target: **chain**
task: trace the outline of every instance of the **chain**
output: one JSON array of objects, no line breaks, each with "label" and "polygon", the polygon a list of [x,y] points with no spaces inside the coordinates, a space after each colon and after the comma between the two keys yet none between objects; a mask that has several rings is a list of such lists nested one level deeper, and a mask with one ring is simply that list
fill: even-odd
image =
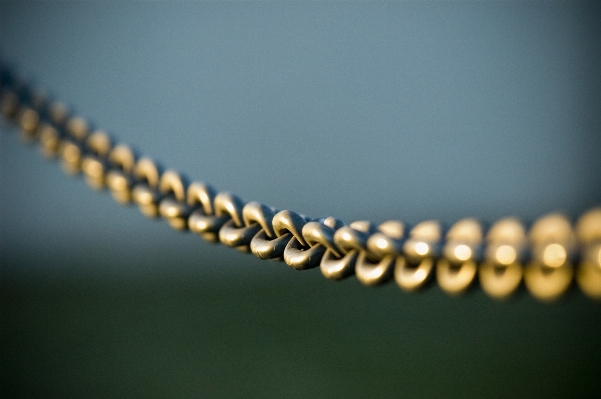
[{"label": "chain", "polygon": [[179,173],[163,169],[150,158],[138,157],[128,145],[116,144],[103,131],[91,131],[85,119],[71,115],[65,105],[48,99],[42,92],[34,91],[6,71],[0,71],[0,104],[3,118],[18,127],[25,142],[38,142],[43,156],[59,159],[67,174],[82,174],[91,188],[99,190],[108,189],[117,203],[136,203],[143,214],[151,218],[162,217],[176,230],[191,230],[206,240],[249,252],[262,259],[282,260],[296,270],[318,268],[327,279],[340,280],[355,275],[360,282],[368,286],[377,286],[393,280],[405,292],[415,292],[435,280],[443,291],[451,295],[462,294],[478,281],[482,289],[491,297],[501,299],[509,297],[523,285],[535,297],[543,301],[555,300],[575,285],[591,299],[601,300],[601,208],[595,208],[580,216],[574,226],[566,216],[556,213],[541,217],[529,227],[516,218],[503,218],[485,230],[483,223],[471,218],[461,220],[447,228],[441,222],[430,220],[411,226],[395,219],[376,225],[369,221],[356,221],[348,225],[333,217],[312,218],[289,210],[279,210],[257,202],[245,202],[234,194],[216,191],[209,183],[189,182]]}]

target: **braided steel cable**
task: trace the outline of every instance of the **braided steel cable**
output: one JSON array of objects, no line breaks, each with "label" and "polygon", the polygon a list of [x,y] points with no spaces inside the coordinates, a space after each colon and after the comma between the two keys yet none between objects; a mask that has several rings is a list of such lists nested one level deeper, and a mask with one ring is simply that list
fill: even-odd
[{"label": "braided steel cable", "polygon": [[487,228],[479,221],[471,218],[460,220],[448,228],[438,221],[425,221],[412,226],[393,219],[377,225],[369,221],[358,221],[348,224],[332,217],[313,218],[288,210],[279,210],[257,202],[245,202],[234,194],[218,191],[207,183],[190,182],[178,172],[164,169],[150,158],[140,157],[127,145],[114,143],[104,131],[92,131],[84,118],[71,115],[63,103],[51,101],[41,92],[32,90],[4,69],[0,73],[0,105],[3,118],[18,127],[25,142],[38,142],[42,153],[47,158],[59,158],[63,168],[68,174],[82,174],[90,187],[97,190],[108,189],[118,203],[135,203],[143,214],[151,218],[162,217],[175,229],[192,231],[206,240],[249,252],[261,259],[283,260],[290,267],[299,270],[318,268],[327,279],[340,280],[355,275],[360,282],[368,286],[377,286],[394,280],[403,291],[414,292],[436,280],[441,289],[451,295],[461,294],[479,281],[481,288],[491,297],[501,300],[510,296],[523,284],[534,297],[543,301],[557,299],[575,285],[591,299],[601,300],[601,206],[580,216],[574,225],[562,214],[554,213],[539,218],[529,228],[517,218],[503,218]]}]

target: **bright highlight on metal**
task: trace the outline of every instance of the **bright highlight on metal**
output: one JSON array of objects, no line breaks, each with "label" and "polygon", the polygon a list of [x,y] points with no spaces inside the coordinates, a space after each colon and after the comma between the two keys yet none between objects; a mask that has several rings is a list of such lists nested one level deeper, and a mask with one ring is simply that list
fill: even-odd
[{"label": "bright highlight on metal", "polygon": [[545,249],[543,253],[543,260],[544,264],[550,267],[555,268],[559,267],[563,265],[566,259],[567,255],[565,248],[562,245],[555,243],[548,245]]},{"label": "bright highlight on metal", "polygon": [[454,254],[457,259],[461,261],[465,261],[469,259],[472,255],[472,251],[469,246],[462,244],[457,246],[454,250]]},{"label": "bright highlight on metal", "polygon": [[511,264],[517,259],[517,255],[516,251],[512,246],[508,245],[500,245],[496,251],[495,256],[499,263],[506,266]]}]

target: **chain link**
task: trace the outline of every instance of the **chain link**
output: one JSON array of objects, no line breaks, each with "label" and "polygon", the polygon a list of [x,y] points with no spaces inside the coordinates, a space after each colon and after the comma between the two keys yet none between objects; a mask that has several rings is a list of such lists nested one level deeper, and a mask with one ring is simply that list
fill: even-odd
[{"label": "chain link", "polygon": [[72,116],[62,103],[52,102],[42,92],[34,92],[3,69],[0,73],[0,108],[4,119],[18,126],[24,142],[38,142],[42,154],[48,158],[59,158],[63,169],[70,174],[83,174],[89,186],[97,190],[108,189],[117,203],[136,203],[141,212],[148,217],[162,217],[176,230],[191,230],[209,242],[218,242],[264,259],[285,261],[292,269],[304,270],[318,267],[327,279],[339,280],[355,275],[362,284],[375,287],[393,280],[404,291],[413,293],[435,280],[443,291],[451,295],[460,295],[478,282],[486,294],[496,299],[507,299],[523,285],[536,298],[546,302],[557,299],[576,283],[584,294],[595,300],[601,300],[601,206],[581,215],[574,227],[563,214],[551,214],[538,219],[528,231],[522,222],[514,218],[500,219],[486,231],[483,224],[474,219],[460,220],[447,229],[438,221],[425,221],[411,227],[400,221],[387,221],[377,226],[367,220],[346,224],[333,217],[311,218],[289,210],[279,210],[257,202],[245,202],[234,194],[218,191],[206,183],[188,181],[183,175],[171,170],[165,170],[150,158],[140,157],[127,145],[115,144],[105,132],[91,129],[84,117]]}]

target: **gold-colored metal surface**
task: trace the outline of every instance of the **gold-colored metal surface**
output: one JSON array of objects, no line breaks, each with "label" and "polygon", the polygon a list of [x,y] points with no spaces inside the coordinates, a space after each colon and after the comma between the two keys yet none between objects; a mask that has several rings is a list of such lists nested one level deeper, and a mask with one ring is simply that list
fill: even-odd
[{"label": "gold-colored metal surface", "polygon": [[416,263],[410,263],[405,256],[400,256],[396,258],[394,268],[394,278],[398,286],[403,290],[407,292],[413,292],[424,286],[430,277],[434,268],[435,260],[429,256]]},{"label": "gold-colored metal surface", "polygon": [[355,273],[355,265],[359,252],[356,250],[352,250],[345,254],[344,256],[340,257],[335,256],[331,250],[326,250],[319,264],[322,275],[327,278],[333,280],[340,280],[349,277]]},{"label": "gold-colored metal surface", "polygon": [[[205,215],[215,215],[214,200],[217,194],[216,190],[211,186],[205,183],[194,182],[188,187],[187,196],[187,203],[191,206],[199,206]],[[155,180],[149,181],[148,180],[148,186],[153,186]],[[156,180],[159,181],[158,172],[157,170]]]},{"label": "gold-colored metal surface", "polygon": [[366,246],[369,257],[370,254],[373,260],[379,260],[388,255],[401,255],[402,251],[402,246],[406,228],[404,223],[400,221],[391,220],[383,223],[378,226],[378,231],[370,235],[371,236],[367,239]]},{"label": "gold-colored metal surface", "polygon": [[106,178],[107,164],[106,160],[112,147],[112,143],[110,138],[104,131],[96,131],[89,136],[86,141],[87,154],[83,156],[81,167],[82,171],[89,186],[94,189],[100,190],[106,187]]},{"label": "gold-colored metal surface", "polygon": [[265,230],[261,230],[251,239],[250,248],[251,252],[256,256],[261,259],[283,260],[283,254],[288,243],[293,237],[291,233],[286,233],[279,237],[271,238],[267,236]]},{"label": "gold-colored metal surface", "polygon": [[580,266],[577,271],[576,276],[576,280],[581,290],[592,299],[601,300],[601,208],[595,208],[581,216],[576,225],[575,232],[581,247],[581,257]]},{"label": "gold-colored metal surface", "polygon": [[582,215],[579,219],[575,227],[576,235],[579,241],[584,245],[588,245],[601,242],[601,207],[592,209]]},{"label": "gold-colored metal surface", "polygon": [[398,286],[406,292],[412,292],[420,288],[426,284],[430,277],[434,268],[435,260],[440,251],[443,233],[442,225],[437,221],[430,220],[419,223],[410,231],[408,240],[404,242],[402,249],[402,256],[398,256],[395,262],[394,278]]},{"label": "gold-colored metal surface", "polygon": [[527,244],[525,227],[520,221],[514,218],[505,218],[495,223],[488,232],[486,240],[487,244],[485,255],[485,259],[481,264],[479,270],[479,276],[480,284],[485,292],[492,297],[498,299],[503,299],[508,297],[517,290],[522,280],[523,269],[522,260],[524,251]]},{"label": "gold-colored metal surface", "polygon": [[274,209],[258,202],[253,201],[246,204],[242,210],[243,221],[245,226],[250,226],[257,223],[263,231],[264,230],[268,238],[275,238],[275,233],[273,229],[272,220],[276,212]]},{"label": "gold-colored metal surface", "polygon": [[309,246],[321,245],[325,247],[336,257],[342,257],[343,253],[334,242],[334,235],[337,229],[316,221],[312,221],[305,224],[302,229],[302,233],[303,237]]},{"label": "gold-colored metal surface", "polygon": [[543,301],[551,301],[555,300],[565,293],[570,286],[573,276],[573,269],[571,265],[566,265],[556,268],[551,269],[546,267],[539,262],[533,262],[524,269],[524,279],[526,286],[532,295]]},{"label": "gold-colored metal surface", "polygon": [[496,264],[489,261],[485,261],[480,265],[479,272],[479,278],[480,284],[484,291],[490,296],[497,299],[505,299],[512,295],[518,288],[522,280],[523,271],[521,265],[517,263],[511,263],[500,267]]},{"label": "gold-colored metal surface", "polygon": [[49,113],[50,121],[58,127],[62,127],[66,122],[69,116],[69,111],[67,107],[64,103],[59,102],[55,102],[50,105]]},{"label": "gold-colored metal surface", "polygon": [[334,218],[320,218],[314,221],[323,225],[321,230],[319,226],[309,225],[305,230],[305,226],[311,222],[309,218],[292,211],[285,210],[279,212],[274,216],[273,223],[274,230],[277,237],[283,237],[288,233],[292,235],[284,248],[283,257],[284,261],[291,267],[298,270],[302,270],[314,268],[319,266],[328,246],[333,245],[331,237],[328,237],[329,228],[333,228],[339,225],[339,221]]},{"label": "gold-colored metal surface", "polygon": [[[377,231],[373,223],[369,221],[356,221],[347,226],[343,226],[336,230],[333,236],[334,243],[338,251],[328,250],[324,255],[320,264],[320,269],[325,278],[335,280],[339,280],[350,276],[355,273],[356,262],[360,253],[366,250],[367,241],[370,235]],[[343,256],[336,256],[334,252],[343,254]]]},{"label": "gold-colored metal surface", "polygon": [[303,246],[295,235],[293,236],[285,247],[283,256],[286,263],[291,267],[297,270],[306,270],[319,267],[325,252],[326,252],[326,248],[320,244],[313,247]]},{"label": "gold-colored metal surface", "polygon": [[40,146],[40,151],[44,157],[49,158],[55,158],[58,154],[60,146],[60,135],[57,129],[50,125],[46,123],[42,123],[39,128],[39,135],[38,135]]},{"label": "gold-colored metal surface", "polygon": [[135,155],[129,146],[121,144],[114,147],[110,152],[108,156],[108,163],[111,169],[107,172],[106,183],[114,199],[119,203],[126,204],[132,201],[131,191],[134,180],[132,174],[136,160]]},{"label": "gold-colored metal surface", "polygon": [[223,244],[227,246],[233,247],[243,252],[249,252],[251,239],[263,228],[259,222],[265,223],[265,219],[274,213],[269,207],[263,207],[257,203],[251,203],[247,210],[245,219],[244,210],[247,206],[242,199],[235,195],[227,192],[223,192],[216,195],[214,200],[215,214],[219,216],[225,215],[229,216],[229,220],[224,223],[219,231],[219,241]]},{"label": "gold-colored metal surface", "polygon": [[159,185],[161,172],[155,162],[149,158],[140,158],[135,164],[133,171],[133,175],[135,182],[131,194],[131,198],[138,206],[142,214],[150,218],[154,218],[159,216],[159,206],[162,195],[159,191]]},{"label": "gold-colored metal surface", "polygon": [[71,175],[75,175],[81,172],[81,165],[83,157],[83,152],[80,144],[74,141],[70,140],[63,140],[60,144],[59,148],[59,152],[61,159],[61,164],[65,172]]},{"label": "gold-colored metal surface", "polygon": [[318,267],[326,248],[319,244],[312,247],[307,243],[302,233],[302,229],[310,220],[308,217],[289,210],[284,210],[277,213],[274,217],[272,222],[274,231],[277,237],[282,237],[287,234],[291,234],[291,238],[287,243],[283,252],[283,258],[287,265],[297,270],[306,270]]},{"label": "gold-colored metal surface", "polygon": [[243,219],[245,225],[251,227],[254,223],[262,226],[251,239],[248,248],[254,255],[261,259],[283,260],[283,255],[286,247],[292,237],[292,233],[286,233],[279,237],[276,234],[273,225],[274,215],[279,212],[276,209],[257,202],[249,202],[244,207],[242,211]]},{"label": "gold-colored metal surface", "polygon": [[374,286],[384,284],[392,278],[396,257],[402,257],[402,244],[405,233],[405,225],[402,221],[390,220],[379,225],[378,230],[368,237],[365,245],[366,250],[360,252],[355,265],[355,273],[359,281],[364,284],[370,286]]},{"label": "gold-colored metal surface", "polygon": [[234,194],[227,192],[220,192],[215,196],[214,203],[215,215],[219,216],[226,215],[233,220],[235,226],[240,227],[244,226],[242,211],[245,205],[241,198]]},{"label": "gold-colored metal surface", "polygon": [[89,133],[89,126],[87,122],[84,118],[80,117],[73,117],[68,119],[66,123],[66,130],[69,135],[74,139],[79,142],[83,142],[86,138]]},{"label": "gold-colored metal surface", "polygon": [[439,221],[430,220],[419,223],[411,230],[409,238],[403,245],[403,253],[408,260],[416,263],[426,258],[434,258],[438,256],[440,251],[442,239],[442,227]]},{"label": "gold-colored metal surface", "polygon": [[190,215],[188,222],[188,228],[200,236],[207,241],[216,243],[219,242],[219,231],[224,224],[231,218],[225,215],[221,216],[206,215],[199,209],[195,209]]},{"label": "gold-colored metal surface", "polygon": [[291,233],[299,242],[303,246],[308,246],[302,234],[302,228],[309,220],[303,216],[295,212],[287,210],[283,210],[274,215],[272,222],[272,226],[277,237],[280,237],[287,233]]},{"label": "gold-colored metal surface", "polygon": [[454,263],[445,258],[438,260],[436,267],[436,276],[439,286],[446,292],[451,295],[457,295],[466,291],[473,281],[477,271],[477,266],[475,261],[471,260],[464,261],[459,264]]},{"label": "gold-colored metal surface", "polygon": [[159,213],[175,230],[184,230],[188,229],[188,218],[193,208],[186,203],[186,199],[187,185],[183,177],[178,173],[172,170],[166,170],[161,176],[159,183],[159,192],[162,196],[159,206]]},{"label": "gold-colored metal surface", "polygon": [[376,228],[371,221],[356,221],[347,226],[344,226],[338,229],[334,234],[334,241],[336,245],[343,253],[347,253],[351,251],[362,251],[366,250],[367,241],[370,236],[378,230]]},{"label": "gold-colored metal surface", "polygon": [[20,117],[21,135],[24,141],[29,143],[34,141],[38,133],[38,125],[40,120],[38,112],[31,108],[25,108],[21,113]]},{"label": "gold-colored metal surface", "polygon": [[482,241],[483,231],[481,224],[476,219],[463,219],[454,224],[448,232],[446,236],[447,241],[443,248],[443,252],[444,258],[439,259],[437,263],[436,277],[439,285],[445,291],[450,294],[455,295],[463,293],[471,284],[476,274],[477,268],[476,262]]},{"label": "gold-colored metal surface", "polygon": [[234,220],[230,219],[222,226],[219,232],[219,239],[221,243],[227,246],[235,248],[243,252],[250,252],[250,243],[254,236],[262,229],[260,225],[256,223],[254,223],[248,226],[243,226],[239,227],[235,225]]},{"label": "gold-colored metal surface", "polygon": [[114,147],[107,134],[98,131],[91,134],[88,122],[83,118],[70,116],[69,110],[62,103],[49,101],[43,92],[30,92],[22,83],[3,78],[0,82],[0,107],[3,118],[17,127],[26,141],[38,141],[43,155],[49,158],[60,156],[62,166],[69,174],[77,174],[82,170],[89,185],[97,190],[108,187],[115,200],[123,204],[134,200],[144,214],[151,217],[162,216],[170,225],[179,230],[189,229],[207,240],[250,252],[262,259],[284,260],[293,269],[304,270],[318,267],[326,278],[338,280],[354,275],[365,285],[380,285],[393,278],[401,289],[408,292],[418,290],[430,281],[435,269],[436,281],[445,292],[455,295],[469,289],[478,273],[481,288],[491,297],[503,299],[515,292],[523,281],[534,297],[547,302],[558,298],[571,287],[574,278],[583,293],[593,299],[601,300],[601,208],[596,208],[582,215],[574,228],[565,216],[558,214],[548,215],[537,220],[528,231],[522,222],[514,218],[502,219],[493,224],[484,238],[484,227],[475,219],[464,219],[452,226],[445,236],[440,222],[431,220],[419,223],[407,233],[408,227],[401,221],[387,221],[376,227],[371,221],[358,221],[347,225],[333,217],[311,218],[289,210],[277,211],[272,207],[256,202],[246,203],[232,193],[218,192],[206,183],[188,183],[180,174],[163,170],[149,158],[138,159],[129,146],[121,144]]},{"label": "gold-colored metal surface", "polygon": [[370,286],[375,286],[383,284],[389,281],[392,277],[396,257],[393,255],[386,255],[376,262],[370,260],[367,252],[362,251],[357,258],[355,266],[355,273],[358,280],[365,285]]},{"label": "gold-colored metal surface", "polygon": [[15,117],[18,111],[19,107],[19,98],[16,93],[10,91],[3,94],[2,99],[0,103],[1,110],[4,117],[8,120],[10,120]]},{"label": "gold-colored metal surface", "polygon": [[203,183],[194,182],[188,187],[187,196],[187,201],[188,205],[194,208],[188,219],[188,226],[191,231],[199,235],[209,242],[219,242],[219,231],[224,224],[230,219],[229,215],[215,216],[214,200],[216,196],[216,190],[210,185]]},{"label": "gold-colored metal surface", "polygon": [[[581,263],[576,274],[576,280],[581,290],[589,297],[596,300],[601,300],[601,268],[594,264],[585,261]],[[598,255],[598,262],[601,262],[601,247],[598,247],[597,253]]]},{"label": "gold-colored metal surface", "polygon": [[565,293],[570,285],[574,274],[571,260],[576,241],[570,222],[563,214],[550,214],[536,221],[530,229],[529,238],[532,248],[532,259],[524,270],[524,279],[526,286],[531,293],[540,300],[547,301],[555,300]]}]

